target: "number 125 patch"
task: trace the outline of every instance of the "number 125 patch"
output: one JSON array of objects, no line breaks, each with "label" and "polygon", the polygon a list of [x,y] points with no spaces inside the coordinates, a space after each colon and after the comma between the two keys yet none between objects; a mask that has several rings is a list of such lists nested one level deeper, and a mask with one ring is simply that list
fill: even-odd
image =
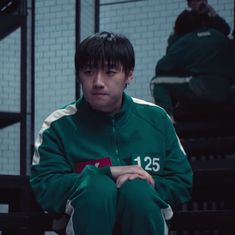
[{"label": "number 125 patch", "polygon": [[141,166],[144,170],[154,172],[158,172],[160,169],[160,158],[158,157],[142,156],[136,156],[132,158],[133,162],[133,164],[135,164]]}]

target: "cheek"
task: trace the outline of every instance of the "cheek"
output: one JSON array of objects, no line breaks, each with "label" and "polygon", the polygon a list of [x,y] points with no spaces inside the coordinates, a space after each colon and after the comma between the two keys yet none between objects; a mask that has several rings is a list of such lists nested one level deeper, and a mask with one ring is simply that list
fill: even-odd
[{"label": "cheek", "polygon": [[81,85],[82,92],[84,96],[88,98],[90,93],[91,87],[90,89],[89,83],[85,82],[87,83],[80,83]]},{"label": "cheek", "polygon": [[113,89],[114,89],[119,92],[122,92],[126,86],[127,84],[127,82],[125,81],[120,81],[114,84],[113,85]]},{"label": "cheek", "polygon": [[82,87],[83,88],[87,89],[91,86],[90,85],[89,79],[82,79],[81,78],[80,83]]}]

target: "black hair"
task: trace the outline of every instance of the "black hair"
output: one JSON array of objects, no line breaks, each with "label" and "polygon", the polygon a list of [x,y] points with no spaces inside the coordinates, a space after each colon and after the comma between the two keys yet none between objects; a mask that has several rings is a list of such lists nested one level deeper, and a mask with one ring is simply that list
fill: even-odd
[{"label": "black hair", "polygon": [[75,63],[76,73],[78,74],[79,71],[87,66],[91,66],[104,68],[105,64],[111,65],[116,64],[122,66],[124,72],[127,74],[134,69],[135,63],[135,56],[133,47],[129,40],[125,36],[120,34],[116,34],[112,32],[107,32],[103,31],[90,36],[81,42],[75,54]]},{"label": "black hair", "polygon": [[175,23],[174,30],[177,34],[182,35],[193,32],[194,31],[199,29],[204,26],[205,26],[205,22],[207,21],[207,14],[201,13],[203,14],[198,14],[198,13],[185,10],[178,16]]}]

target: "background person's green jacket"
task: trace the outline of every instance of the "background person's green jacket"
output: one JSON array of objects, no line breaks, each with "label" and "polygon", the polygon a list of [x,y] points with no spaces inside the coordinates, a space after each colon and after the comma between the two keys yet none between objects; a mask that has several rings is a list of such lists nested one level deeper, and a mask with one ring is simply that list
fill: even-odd
[{"label": "background person's green jacket", "polygon": [[212,100],[217,101],[215,100],[221,101],[225,100],[229,97],[230,93],[232,77],[232,57],[229,39],[220,32],[214,29],[202,28],[201,29],[191,33],[186,34],[182,36],[178,36],[176,40],[172,40],[168,46],[167,53],[158,62],[155,69],[155,78],[165,76],[192,76],[192,78],[189,85],[193,92],[200,98],[206,97]]}]

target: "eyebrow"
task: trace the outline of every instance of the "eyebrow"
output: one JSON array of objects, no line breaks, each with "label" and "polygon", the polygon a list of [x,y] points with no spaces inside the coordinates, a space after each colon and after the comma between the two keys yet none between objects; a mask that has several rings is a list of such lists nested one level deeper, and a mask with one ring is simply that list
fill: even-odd
[{"label": "eyebrow", "polygon": [[121,67],[120,64],[110,63],[112,64],[106,64],[105,63],[104,68],[120,68]]},{"label": "eyebrow", "polygon": [[100,68],[107,69],[114,68],[118,69],[119,68],[121,69],[122,67],[123,66],[118,63],[106,63],[103,65],[88,64],[90,63],[86,64],[83,68]]}]

